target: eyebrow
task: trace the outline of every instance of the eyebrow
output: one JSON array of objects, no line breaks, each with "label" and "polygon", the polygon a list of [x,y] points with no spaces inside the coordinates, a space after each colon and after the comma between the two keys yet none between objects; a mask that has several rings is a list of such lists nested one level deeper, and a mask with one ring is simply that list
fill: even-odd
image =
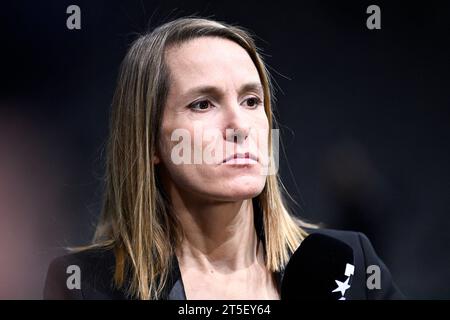
[{"label": "eyebrow", "polygon": [[[222,90],[218,87],[212,86],[205,85],[207,86],[202,86],[194,87],[190,89],[184,94],[183,93],[183,97],[187,98],[198,95],[215,95],[219,96],[223,94]],[[243,85],[239,88],[238,93],[240,94],[251,91],[255,91],[260,94],[263,95],[264,91],[262,86],[261,83],[257,82],[251,82]]]}]

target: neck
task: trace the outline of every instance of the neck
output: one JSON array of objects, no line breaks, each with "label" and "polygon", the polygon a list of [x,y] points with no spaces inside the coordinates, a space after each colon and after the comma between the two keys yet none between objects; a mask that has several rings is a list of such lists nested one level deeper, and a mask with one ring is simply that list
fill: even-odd
[{"label": "neck", "polygon": [[255,231],[252,199],[233,202],[206,202],[200,201],[196,203],[173,201],[173,209],[182,226],[185,237],[177,250],[177,254],[180,264],[189,265],[205,272],[217,271],[222,272],[231,272],[248,268],[257,264],[263,264],[263,258],[258,239]]}]

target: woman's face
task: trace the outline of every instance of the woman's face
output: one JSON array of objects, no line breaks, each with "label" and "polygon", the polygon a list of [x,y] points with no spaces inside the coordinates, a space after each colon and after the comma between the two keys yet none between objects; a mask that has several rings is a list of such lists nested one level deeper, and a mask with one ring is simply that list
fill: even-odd
[{"label": "woman's face", "polygon": [[263,190],[266,179],[263,168],[264,161],[267,157],[268,121],[264,108],[264,95],[258,72],[248,53],[237,44],[229,40],[216,37],[200,37],[167,49],[165,58],[169,69],[169,91],[163,113],[160,136],[156,157],[156,165],[162,166],[164,183],[177,190],[182,195],[193,196],[211,200],[233,201],[251,198],[257,195]]}]

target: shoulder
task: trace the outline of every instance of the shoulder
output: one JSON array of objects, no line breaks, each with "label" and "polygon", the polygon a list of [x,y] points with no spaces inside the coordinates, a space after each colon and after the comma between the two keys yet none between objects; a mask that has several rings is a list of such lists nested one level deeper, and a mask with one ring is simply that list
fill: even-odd
[{"label": "shoulder", "polygon": [[345,243],[350,246],[353,250],[354,260],[355,258],[355,263],[361,262],[365,265],[378,264],[384,264],[379,257],[376,251],[371,242],[365,234],[360,232],[355,231],[351,231],[332,229],[322,229],[308,229],[306,230],[308,234],[315,234],[313,233],[323,234],[328,236],[339,240]]},{"label": "shoulder", "polygon": [[123,293],[116,289],[113,284],[115,265],[115,258],[113,249],[109,248],[92,248],[64,255],[53,260],[49,266],[45,282],[44,295],[44,299],[124,299]]},{"label": "shoulder", "polygon": [[310,234],[318,233],[319,234],[323,234],[337,239],[345,242],[350,245],[354,243],[359,237],[362,233],[356,231],[340,230],[335,229],[319,228],[315,229],[311,228],[306,228],[307,233]]},{"label": "shoulder", "polygon": [[[402,294],[393,281],[391,273],[388,268],[379,256],[372,244],[366,235],[360,232],[331,229],[310,229],[306,229],[308,234],[312,234],[317,233],[326,235],[344,242],[352,248],[353,252],[355,268],[355,273],[353,277],[353,281],[352,288],[349,293],[351,298],[358,299],[400,299],[404,298]],[[379,283],[376,282],[377,279],[370,277],[376,273],[379,275]]]},{"label": "shoulder", "polygon": [[370,254],[375,254],[374,249],[370,241],[365,234],[355,231],[342,230],[321,228],[316,229],[312,229],[308,228],[306,230],[308,234],[314,234],[314,233],[327,235],[328,236],[339,240],[345,243],[351,247],[354,251],[354,255],[363,254],[361,255]]}]

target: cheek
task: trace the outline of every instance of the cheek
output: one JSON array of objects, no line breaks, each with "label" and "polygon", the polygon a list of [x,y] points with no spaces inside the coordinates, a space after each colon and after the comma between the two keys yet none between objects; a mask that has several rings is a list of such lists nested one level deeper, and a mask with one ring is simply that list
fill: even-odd
[{"label": "cheek", "polygon": [[206,145],[201,138],[201,133],[199,136],[198,132],[202,132],[201,126],[199,130],[198,123],[191,127],[186,127],[186,120],[181,123],[174,122],[168,123],[166,122],[164,127],[162,129],[158,145],[159,154],[164,165],[173,179],[180,178],[191,175],[193,177],[194,172],[202,170],[202,155]]},{"label": "cheek", "polygon": [[252,137],[258,137],[258,141],[262,142],[266,142],[268,141],[269,133],[269,125],[268,120],[265,114],[265,113],[255,117],[252,123],[252,133],[255,135]]},{"label": "cheek", "polygon": [[159,155],[164,163],[166,163],[170,158],[170,154],[172,147],[173,142],[171,140],[171,134],[172,130],[168,130],[167,128],[161,128],[160,134],[159,135],[159,139],[157,143],[158,145],[157,150]]},{"label": "cheek", "polygon": [[261,129],[265,129],[268,130],[269,128],[269,121],[267,117],[266,113],[264,109],[261,109],[261,111],[255,119],[256,121],[256,126]]}]

